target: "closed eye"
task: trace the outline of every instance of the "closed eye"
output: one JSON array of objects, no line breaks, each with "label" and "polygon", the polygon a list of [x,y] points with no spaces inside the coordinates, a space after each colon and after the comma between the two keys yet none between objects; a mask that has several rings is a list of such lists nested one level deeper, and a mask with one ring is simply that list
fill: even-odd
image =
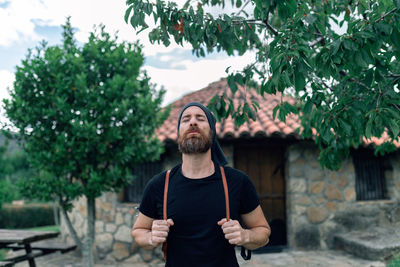
[{"label": "closed eye", "polygon": [[200,121],[205,121],[205,117],[203,115],[199,115],[198,117],[197,115],[197,119]]}]

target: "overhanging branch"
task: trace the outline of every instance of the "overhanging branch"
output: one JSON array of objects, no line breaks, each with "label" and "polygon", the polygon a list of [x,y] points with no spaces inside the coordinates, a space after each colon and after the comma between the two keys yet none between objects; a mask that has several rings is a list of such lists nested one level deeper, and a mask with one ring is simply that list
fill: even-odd
[{"label": "overhanging branch", "polygon": [[375,23],[376,23],[384,19],[388,16],[393,13],[398,9],[396,8],[392,9],[392,10],[388,12],[383,15],[381,16],[383,17],[381,17],[374,22]]},{"label": "overhanging branch", "polygon": [[263,21],[267,28],[269,30],[276,36],[278,36],[278,32],[268,23],[269,16],[269,12],[270,10],[268,9],[267,15],[264,21]]}]

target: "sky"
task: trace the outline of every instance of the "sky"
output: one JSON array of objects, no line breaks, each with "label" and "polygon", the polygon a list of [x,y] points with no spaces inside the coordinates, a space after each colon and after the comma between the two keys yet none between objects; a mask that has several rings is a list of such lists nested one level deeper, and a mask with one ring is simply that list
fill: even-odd
[{"label": "sky", "polygon": [[[117,31],[119,39],[131,42],[138,40],[144,47],[145,62],[144,67],[151,79],[159,88],[163,86],[166,90],[163,105],[169,104],[186,94],[204,88],[209,84],[226,76],[225,69],[231,65],[231,70],[239,70],[254,61],[255,55],[252,51],[242,56],[229,57],[224,53],[212,53],[203,58],[198,58],[192,54],[191,49],[189,45],[180,46],[173,43],[168,47],[151,44],[148,39],[148,30],[137,35],[133,28],[124,22],[124,16],[126,8],[125,0],[20,0],[0,0],[0,100],[9,97],[8,89],[12,89],[16,68],[25,57],[28,49],[37,46],[42,40],[46,40],[49,45],[61,44],[61,37],[62,29],[61,25],[65,23],[67,17],[71,15],[71,24],[75,31],[75,38],[81,43],[86,42],[94,25],[104,24],[106,31],[113,34]],[[209,12],[216,14],[223,11],[215,8]],[[178,5],[182,5],[186,0],[177,0]],[[0,108],[1,114],[5,114],[3,108]]]}]

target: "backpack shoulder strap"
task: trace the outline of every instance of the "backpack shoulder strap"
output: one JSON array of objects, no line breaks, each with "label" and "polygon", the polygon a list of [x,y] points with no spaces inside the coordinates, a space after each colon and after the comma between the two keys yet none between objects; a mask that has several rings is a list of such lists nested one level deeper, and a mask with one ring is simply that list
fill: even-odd
[{"label": "backpack shoulder strap", "polygon": [[[171,170],[168,170],[166,173],[166,175],[164,187],[163,207],[163,220],[167,220],[167,197],[169,181],[170,173]],[[166,261],[167,255],[167,242],[164,242],[162,246],[163,256],[164,254],[164,258]]]},{"label": "backpack shoulder strap", "polygon": [[163,206],[163,220],[167,220],[167,197],[169,181],[170,173],[171,170],[168,170],[166,173],[165,183],[164,185],[164,189]]},{"label": "backpack shoulder strap", "polygon": [[230,218],[230,210],[229,199],[228,188],[226,178],[225,172],[223,166],[220,166],[220,168],[222,179],[224,189],[225,197],[226,214],[226,218],[229,222]]},{"label": "backpack shoulder strap", "polygon": [[[229,200],[228,188],[226,178],[225,172],[223,166],[220,166],[221,173],[224,189],[225,196],[226,214],[226,218],[229,222],[230,218],[230,215]],[[241,249],[241,256],[242,256],[244,260],[250,260],[251,256],[251,250],[249,250],[242,246]],[[246,255],[246,251],[247,249],[247,253]]]}]

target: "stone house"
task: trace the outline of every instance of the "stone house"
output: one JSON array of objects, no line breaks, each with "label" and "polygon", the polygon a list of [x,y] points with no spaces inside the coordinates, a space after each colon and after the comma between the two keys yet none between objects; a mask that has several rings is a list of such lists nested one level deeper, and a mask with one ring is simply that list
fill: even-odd
[{"label": "stone house", "polygon": [[[272,110],[280,102],[281,96],[265,96],[264,98],[245,88],[240,88],[232,97],[225,78],[200,90],[187,95],[174,103],[169,117],[157,132],[165,147],[165,151],[159,162],[144,164],[133,169],[137,177],[133,184],[118,194],[108,193],[97,199],[96,245],[98,258],[130,262],[158,260],[162,256],[159,250],[153,252],[143,251],[136,246],[130,234],[135,218],[142,191],[147,182],[154,174],[171,167],[181,161],[176,142],[177,137],[176,128],[179,112],[186,103],[196,101],[206,104],[214,95],[225,93],[232,99],[235,104],[257,100],[260,106],[256,121],[251,121],[237,128],[230,117],[217,124],[217,135],[230,165],[246,172],[252,180],[259,194],[262,209],[272,229],[271,242],[265,249],[278,249],[285,247],[300,249],[326,249],[334,247],[334,234],[344,233],[357,229],[364,229],[376,225],[388,225],[400,220],[400,151],[382,157],[375,157],[369,146],[383,142],[384,138],[371,140],[362,148],[353,151],[350,157],[344,161],[339,172],[322,169],[318,161],[318,150],[311,140],[300,140],[295,130],[300,126],[296,117],[289,115],[285,123],[273,119]],[[85,228],[85,201],[79,200],[71,213],[72,221],[81,237]],[[62,223],[62,232],[65,239],[70,240],[64,223]],[[293,99],[282,97],[293,103]]]}]

